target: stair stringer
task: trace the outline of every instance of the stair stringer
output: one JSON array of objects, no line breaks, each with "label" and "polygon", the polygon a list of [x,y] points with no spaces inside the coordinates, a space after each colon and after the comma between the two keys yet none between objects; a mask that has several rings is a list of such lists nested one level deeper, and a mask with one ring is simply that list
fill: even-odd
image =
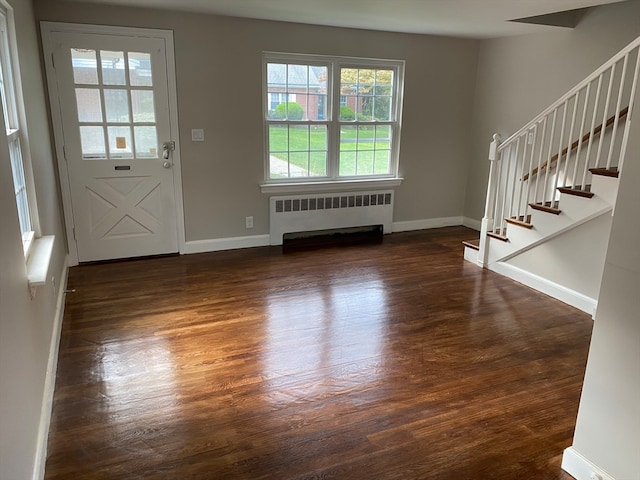
[{"label": "stair stringer", "polygon": [[491,265],[489,268],[582,310],[590,314],[594,314],[601,283],[612,220],[610,207],[600,215],[591,217],[542,241]]},{"label": "stair stringer", "polygon": [[[597,303],[596,299],[536,274],[535,272],[524,270],[514,265],[510,264],[510,260],[553,240],[581,226],[613,212],[617,192],[618,178],[594,176],[591,190],[594,194],[594,198],[585,198],[563,193],[559,194],[559,206],[561,213],[557,215],[531,210],[531,229],[510,225],[507,233],[508,241],[504,242],[491,237],[487,238],[488,258],[485,267],[549,295],[584,311],[590,314],[594,314]],[[605,241],[601,248],[606,250],[607,246]]]}]

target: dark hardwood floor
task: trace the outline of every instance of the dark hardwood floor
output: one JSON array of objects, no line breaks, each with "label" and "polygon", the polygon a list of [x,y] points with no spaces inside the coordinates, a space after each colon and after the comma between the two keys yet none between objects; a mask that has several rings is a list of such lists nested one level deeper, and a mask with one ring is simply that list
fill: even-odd
[{"label": "dark hardwood floor", "polygon": [[572,479],[559,468],[563,449],[571,445],[592,326],[590,316],[500,276],[463,261],[462,241],[478,235],[462,226],[388,235],[381,244],[352,245],[282,253],[279,246],[72,267],[63,326],[45,479],[473,479]]}]

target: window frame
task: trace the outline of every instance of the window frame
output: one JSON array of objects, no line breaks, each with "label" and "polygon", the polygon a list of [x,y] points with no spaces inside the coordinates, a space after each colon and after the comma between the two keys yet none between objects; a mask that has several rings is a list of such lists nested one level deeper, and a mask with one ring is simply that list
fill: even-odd
[{"label": "window frame", "polygon": [[[399,154],[404,86],[404,76],[405,60],[398,60],[286,53],[276,52],[263,52],[262,61],[262,84],[263,136],[264,191],[282,186],[295,185],[368,183],[386,181],[399,181]],[[268,91],[268,67],[269,63],[292,64],[315,66],[326,66],[328,70],[326,94],[326,118],[322,120],[304,120],[300,121],[276,120],[268,118],[271,97]],[[327,125],[327,171],[325,176],[316,176],[271,178],[270,163],[269,127],[275,124],[292,125]],[[341,103],[340,76],[342,68],[377,69],[393,70],[391,120],[382,122],[374,121],[356,121],[348,122],[340,121],[339,115]],[[392,137],[390,147],[389,170],[386,174],[354,175],[340,175],[340,127],[346,123],[353,126],[364,125],[390,125]]]},{"label": "window frame", "polygon": [[28,221],[29,229],[23,232],[21,225],[20,230],[25,260],[28,259],[40,230],[35,195],[35,185],[33,176],[29,146],[24,103],[17,46],[17,41],[12,8],[4,0],[0,0],[0,62],[5,86],[4,91],[6,97],[3,101],[3,108],[7,109],[4,116],[11,124],[6,126],[8,143],[11,151],[11,144],[16,142],[19,148],[22,171],[18,173],[23,177],[26,200],[27,218],[21,218],[20,207],[16,202],[20,224]]}]

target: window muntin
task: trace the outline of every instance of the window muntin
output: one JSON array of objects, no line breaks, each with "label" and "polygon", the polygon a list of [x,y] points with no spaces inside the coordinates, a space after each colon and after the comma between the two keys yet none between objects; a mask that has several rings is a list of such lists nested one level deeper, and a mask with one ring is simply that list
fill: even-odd
[{"label": "window muntin", "polygon": [[19,122],[18,104],[12,60],[10,38],[8,30],[7,14],[0,6],[0,96],[2,100],[3,113],[6,130],[13,181],[20,228],[26,255],[28,254],[28,249],[34,234],[34,230],[30,207],[28,183],[25,173],[25,164],[22,147],[24,133]]},{"label": "window muntin", "polygon": [[81,148],[83,160],[118,160],[149,159],[159,158],[157,127],[153,89],[153,79],[151,65],[151,54],[142,52],[97,50],[70,48],[74,78]]},{"label": "window muntin", "polygon": [[339,120],[340,128],[339,176],[365,176],[388,175],[391,171],[393,129],[394,123],[393,100],[394,70],[389,68],[375,68],[343,67],[340,70],[340,87],[341,101],[345,96],[345,105],[340,108]]},{"label": "window muntin", "polygon": [[362,59],[352,59],[282,54],[264,54],[265,78],[266,180],[272,182],[315,180],[342,180],[352,178],[394,178],[397,172],[398,142],[399,136],[403,62]]},{"label": "window muntin", "polygon": [[272,178],[327,177],[327,125],[285,124],[279,123],[269,126],[269,136],[270,174]]}]

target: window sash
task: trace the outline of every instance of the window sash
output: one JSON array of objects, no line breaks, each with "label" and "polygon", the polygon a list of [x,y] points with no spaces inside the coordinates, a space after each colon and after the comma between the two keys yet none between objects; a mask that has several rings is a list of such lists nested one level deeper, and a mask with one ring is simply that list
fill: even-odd
[{"label": "window sash", "polygon": [[[265,134],[265,178],[268,183],[331,181],[396,178],[397,171],[402,90],[403,62],[370,59],[334,58],[307,55],[285,54],[268,54],[263,55],[264,87],[263,99]],[[326,66],[328,70],[326,90],[326,120],[294,120],[269,118],[269,112],[274,110],[274,92],[270,88],[268,76],[269,64],[303,65],[308,66]],[[367,121],[362,121],[355,118],[350,121],[340,119],[340,107],[345,105],[347,97],[340,92],[341,80],[341,71],[345,68],[384,70],[393,71],[388,119],[380,120],[373,118]],[[297,126],[308,127],[319,125],[326,126],[327,138],[326,162],[323,173],[300,175],[298,170],[291,167],[291,157],[279,146],[274,151],[272,129],[277,125],[291,129]],[[347,150],[341,142],[343,127],[370,129],[378,134],[380,126],[388,128],[388,146],[379,141],[356,143],[354,153],[355,165],[345,169],[341,157],[345,158],[342,152]],[[282,160],[288,163],[288,175],[274,175],[272,152],[282,153]],[[384,159],[384,169],[379,160],[377,168],[375,158]],[[297,171],[297,175],[290,175],[293,170]]]},{"label": "window sash", "polygon": [[9,153],[13,175],[15,194],[19,220],[22,235],[28,234],[32,230],[29,209],[29,204],[27,186],[24,170],[22,154],[20,144],[20,138],[17,134],[9,137]]},{"label": "window sash", "polygon": [[8,13],[4,8],[0,8],[0,90],[10,158],[19,223],[26,257],[29,252],[29,247],[34,236],[34,229],[30,211],[30,191],[29,182],[25,173],[25,160],[22,149],[23,139],[23,132],[20,127],[20,120],[17,106],[19,101],[16,91],[16,79],[12,65],[12,55],[8,30]]}]

